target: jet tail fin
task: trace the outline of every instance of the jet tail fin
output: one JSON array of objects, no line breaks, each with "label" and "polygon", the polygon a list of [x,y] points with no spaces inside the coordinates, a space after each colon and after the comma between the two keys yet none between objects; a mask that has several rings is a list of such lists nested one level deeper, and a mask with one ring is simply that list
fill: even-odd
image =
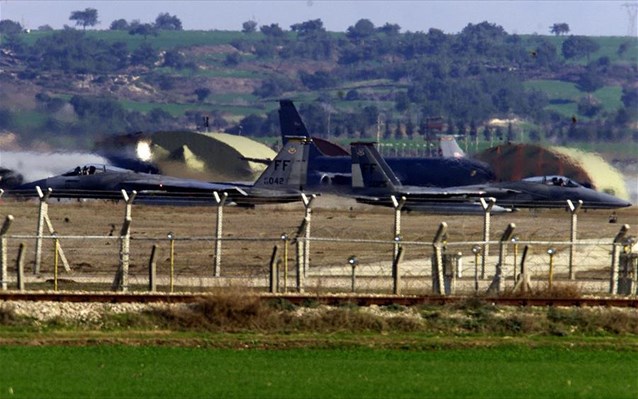
[{"label": "jet tail fin", "polygon": [[375,147],[373,142],[357,142],[351,144],[352,170],[352,188],[387,188],[392,191],[401,186],[401,182]]},{"label": "jet tail fin", "polygon": [[287,137],[310,137],[307,129],[301,118],[301,117],[292,101],[287,99],[280,100],[279,116],[282,139],[285,145]]},{"label": "jet tail fin", "polygon": [[287,137],[287,142],[277,155],[260,176],[255,183],[253,187],[273,189],[287,188],[292,189],[300,189],[306,185],[307,177],[308,154],[311,140],[305,137]]},{"label": "jet tail fin", "polygon": [[454,136],[450,135],[445,135],[440,138],[440,143],[441,155],[445,158],[461,158],[465,157],[465,154],[458,144]]}]

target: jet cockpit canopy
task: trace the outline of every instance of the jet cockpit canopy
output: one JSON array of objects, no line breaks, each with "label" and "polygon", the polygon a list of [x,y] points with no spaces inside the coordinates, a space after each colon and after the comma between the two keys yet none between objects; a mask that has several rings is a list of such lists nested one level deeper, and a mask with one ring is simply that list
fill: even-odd
[{"label": "jet cockpit canopy", "polygon": [[568,178],[564,176],[556,175],[551,175],[549,176],[539,176],[531,177],[523,179],[523,181],[545,184],[545,185],[566,187],[570,187],[574,188],[578,187],[582,187],[582,185],[573,180]]},{"label": "jet cockpit canopy", "polygon": [[88,175],[101,174],[107,172],[127,172],[127,169],[120,168],[109,165],[103,164],[87,164],[82,166],[78,166],[74,169],[67,172],[62,175],[65,176],[83,176]]}]

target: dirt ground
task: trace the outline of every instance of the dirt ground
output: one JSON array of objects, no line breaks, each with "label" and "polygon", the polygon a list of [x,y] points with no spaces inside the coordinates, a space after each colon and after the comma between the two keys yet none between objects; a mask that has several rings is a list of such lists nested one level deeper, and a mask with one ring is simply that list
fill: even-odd
[{"label": "dirt ground", "polygon": [[[132,205],[131,274],[147,275],[149,257],[153,244],[158,245],[157,272],[165,273],[172,262],[177,276],[210,276],[213,267],[216,206],[183,207]],[[392,256],[394,213],[392,209],[362,205],[340,197],[322,196],[317,198],[312,208],[311,237],[326,239],[311,242],[310,263],[312,268],[344,267],[345,274],[348,256],[356,255],[363,264],[371,265],[383,261],[388,263]],[[96,200],[83,202],[50,200],[48,210],[52,225],[60,238],[60,245],[69,261],[72,272],[60,276],[111,275],[117,267],[119,259],[119,243],[117,238],[124,219],[125,203]],[[222,276],[259,276],[266,279],[273,247],[277,244],[283,257],[282,233],[294,236],[304,216],[304,207],[300,202],[286,205],[269,205],[248,209],[226,206],[223,215]],[[405,260],[430,257],[433,238],[440,223],[444,221],[448,224],[448,243],[465,242],[455,250],[471,255],[469,242],[482,240],[483,216],[435,215],[403,213],[401,220],[401,240],[414,243],[406,251]],[[550,241],[569,241],[571,214],[562,210],[523,211],[503,215],[493,215],[491,219],[492,240],[497,240],[510,222],[516,225],[515,232],[522,242],[536,242],[530,252],[544,259]],[[629,224],[634,235],[638,225],[638,206],[614,211],[604,210],[581,211],[578,220],[578,240],[605,243],[601,251],[608,255],[610,242],[623,224]],[[25,267],[27,271],[33,270],[36,227],[38,218],[38,201],[21,202],[5,199],[2,203],[0,217],[13,214],[14,220],[8,232],[9,265],[17,258],[19,243],[24,242],[27,248]],[[50,273],[54,265],[53,239],[43,241],[42,273]],[[287,258],[293,265],[296,247],[289,242]],[[172,258],[168,232],[174,237]],[[615,223],[609,223],[613,213]],[[567,251],[561,247],[564,257]]]}]

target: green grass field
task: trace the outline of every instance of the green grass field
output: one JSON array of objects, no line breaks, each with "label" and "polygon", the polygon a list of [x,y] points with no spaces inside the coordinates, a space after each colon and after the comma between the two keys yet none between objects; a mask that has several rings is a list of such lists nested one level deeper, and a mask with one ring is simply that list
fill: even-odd
[{"label": "green grass field", "polygon": [[[588,94],[579,90],[574,83],[552,80],[532,80],[524,83],[526,88],[543,91],[550,100],[559,100],[565,102],[562,104],[551,104],[546,107],[558,112],[568,117],[577,114],[577,104],[580,98],[584,97]],[[622,90],[619,86],[605,86],[591,94],[603,104],[604,111],[613,112],[619,109],[622,105],[621,99]]]},{"label": "green grass field", "polygon": [[[256,41],[262,37],[260,34],[246,35],[239,31],[198,31],[194,30],[176,31],[162,31],[156,36],[149,36],[145,38],[139,35],[131,35],[126,31],[96,30],[86,30],[87,36],[113,43],[118,41],[127,43],[130,49],[135,49],[145,42],[149,43],[155,48],[166,50],[178,47],[185,47],[201,45],[212,45],[229,44],[234,40],[240,38],[243,40]],[[39,38],[53,34],[50,32],[33,31],[28,35],[24,36],[25,42],[30,45],[34,44]]]},{"label": "green grass field", "polygon": [[348,349],[293,349],[283,350],[186,348],[157,346],[121,346],[99,345],[82,347],[70,346],[7,346],[0,348],[0,398],[44,398],[53,397],[76,398],[191,397],[332,398],[370,397],[503,398],[636,398],[638,380],[634,371],[638,365],[638,357],[635,351],[557,347],[528,348],[520,346],[502,346],[465,349],[434,348],[423,350],[398,350],[354,348]]}]

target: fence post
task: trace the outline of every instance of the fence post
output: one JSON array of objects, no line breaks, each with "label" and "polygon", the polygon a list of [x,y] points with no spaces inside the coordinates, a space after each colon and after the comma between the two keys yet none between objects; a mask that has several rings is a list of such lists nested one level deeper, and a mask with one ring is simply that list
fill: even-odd
[{"label": "fence post", "polygon": [[223,220],[223,208],[228,196],[228,192],[223,192],[221,197],[217,191],[214,191],[213,193],[215,201],[217,205],[216,226],[215,244],[214,251],[214,277],[219,277],[221,273],[221,259],[222,245],[221,238],[222,240]]},{"label": "fence post", "polygon": [[518,235],[514,235],[511,239],[511,243],[513,244],[513,278],[514,284],[516,284],[518,277],[517,259],[518,255],[518,248],[519,244],[518,243],[520,239]]},{"label": "fence post", "polygon": [[156,260],[157,244],[153,244],[149,261],[149,286],[148,288],[150,292],[156,292]]},{"label": "fence post", "polygon": [[481,279],[485,279],[485,275],[486,259],[489,254],[489,247],[490,233],[491,211],[496,202],[495,198],[490,197],[486,200],[485,198],[479,198],[481,206],[484,212],[483,229],[483,242],[484,242],[482,250]]},{"label": "fence post", "polygon": [[[37,229],[36,244],[35,257],[34,274],[39,274],[41,269],[42,249],[42,245],[44,225],[46,224],[50,234],[54,236],[55,231],[49,218],[48,213],[48,204],[47,202],[53,190],[49,188],[43,193],[39,186],[36,186],[36,191],[40,200],[39,209]],[[66,271],[70,272],[70,267],[63,250],[60,245],[58,249],[60,258],[62,261]]]},{"label": "fence post", "polygon": [[395,241],[393,245],[393,264],[396,260],[399,252],[399,243],[395,238],[400,237],[401,229],[401,212],[404,205],[406,201],[406,197],[402,196],[397,200],[396,196],[392,195],[391,198],[394,210],[394,235]]},{"label": "fence post", "polygon": [[295,243],[296,249],[296,284],[297,292],[302,293],[304,292],[304,272],[303,267],[304,257],[303,248],[304,250],[303,242],[297,239]]},{"label": "fence post", "polygon": [[278,276],[277,259],[278,245],[274,245],[270,260],[269,286],[269,293],[276,293],[278,290]]},{"label": "fence post", "polygon": [[24,262],[26,247],[24,243],[20,243],[20,245],[17,259],[16,263],[17,275],[16,283],[17,281],[17,289],[20,291],[24,291],[25,287],[24,274]]},{"label": "fence post", "polygon": [[58,272],[59,250],[59,240],[56,233],[53,234],[54,248],[54,265],[53,269],[54,275],[54,291],[58,292]]},{"label": "fence post", "polygon": [[529,247],[529,245],[525,245],[521,259],[520,271],[519,278],[514,287],[513,291],[515,292],[520,289],[522,293],[526,293],[527,289],[531,291],[531,286],[530,277],[526,270],[525,263]]},{"label": "fence post", "polygon": [[288,250],[289,238],[287,233],[282,233],[280,237],[282,241],[283,247],[283,260],[282,258],[283,264],[283,292],[287,294],[288,272]]},{"label": "fence post", "polygon": [[619,231],[615,237],[612,243],[612,255],[610,275],[610,284],[609,293],[613,294],[617,291],[618,283],[617,265],[618,251],[618,247],[628,232],[630,228],[629,224],[624,224]]},{"label": "fence post", "polygon": [[125,210],[124,221],[120,232],[119,243],[119,266],[114,279],[112,289],[118,291],[127,292],[128,288],[130,255],[130,225],[132,221],[132,204],[137,194],[135,190],[132,191],[130,197],[126,190],[122,189],[121,191],[122,197],[125,202]]},{"label": "fence post", "polygon": [[577,239],[577,215],[581,208],[583,204],[582,200],[577,201],[576,206],[571,200],[567,199],[567,205],[571,215],[570,238],[569,265],[569,280],[575,280],[575,274],[573,268],[574,257],[575,251],[575,243]]},{"label": "fence post", "polygon": [[120,264],[119,269],[121,276],[117,288],[123,292],[127,292],[128,291],[130,251],[130,225],[132,221],[129,216],[124,222],[120,234]]},{"label": "fence post", "polygon": [[479,260],[478,260],[480,252],[481,252],[481,246],[477,244],[473,245],[471,250],[474,255],[474,284],[475,292],[478,292],[479,288],[479,279],[478,264]]},{"label": "fence post", "polygon": [[309,267],[310,241],[310,229],[312,210],[311,206],[313,202],[316,198],[316,194],[313,194],[309,197],[302,193],[302,199],[305,209],[304,219],[305,223],[304,233],[303,248],[303,273],[306,278],[308,271]]},{"label": "fence post", "polygon": [[7,215],[5,219],[4,223],[0,231],[0,253],[1,273],[0,271],[1,289],[6,291],[8,287],[8,276],[7,253],[7,241],[6,234],[12,223],[15,218],[11,215]]},{"label": "fence post", "polygon": [[549,256],[549,266],[548,283],[548,287],[550,291],[551,291],[553,284],[554,264],[554,257],[556,253],[557,252],[555,248],[551,247],[547,250],[547,252]]},{"label": "fence post", "polygon": [[432,278],[433,280],[433,284],[432,288],[434,294],[446,295],[444,287],[443,259],[442,252],[443,242],[447,234],[447,223],[441,222],[433,240],[434,257]]},{"label": "fence post", "polygon": [[169,247],[170,245],[169,254],[170,269],[169,274],[169,292],[173,294],[174,288],[174,263],[175,265],[174,258],[174,246],[175,238],[173,233],[169,232],[167,235],[167,239],[169,240]]},{"label": "fence post", "polygon": [[125,213],[124,218],[125,220],[131,218],[132,218],[132,207],[133,201],[134,201],[138,191],[134,190],[132,191],[130,197],[128,194],[126,190],[122,189],[121,192],[123,198],[125,202]]},{"label": "fence post", "polygon": [[500,239],[499,244],[499,257],[498,262],[496,266],[495,274],[489,288],[488,287],[488,292],[496,293],[499,294],[502,288],[503,274],[503,266],[505,258],[505,243],[511,240],[515,227],[515,223],[510,223],[504,232]]},{"label": "fence post", "polygon": [[359,262],[357,257],[353,255],[348,258],[347,262],[351,267],[351,292],[354,293],[356,289],[356,267],[358,266]]},{"label": "fence post", "polygon": [[34,274],[39,274],[41,269],[42,249],[43,232],[44,228],[45,220],[48,210],[48,205],[47,201],[50,196],[52,192],[52,188],[48,188],[44,194],[40,187],[36,185],[36,190],[39,200],[39,207],[36,240],[35,257]]},{"label": "fence post", "polygon": [[400,295],[401,285],[400,264],[403,258],[404,252],[404,247],[399,247],[398,253],[396,258],[394,259],[392,267],[393,285],[393,295]]}]

